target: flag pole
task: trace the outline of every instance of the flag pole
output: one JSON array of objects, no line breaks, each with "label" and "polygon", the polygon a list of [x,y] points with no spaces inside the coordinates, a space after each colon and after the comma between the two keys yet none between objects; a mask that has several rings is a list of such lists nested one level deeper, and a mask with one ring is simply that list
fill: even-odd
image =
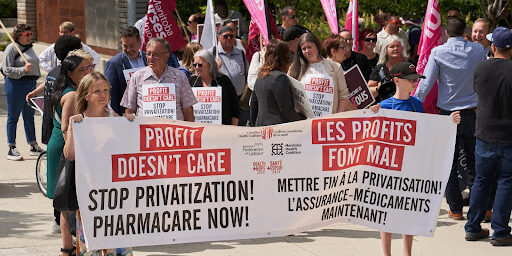
[{"label": "flag pole", "polygon": [[181,18],[177,9],[176,7],[175,11],[177,15],[178,19],[181,24],[185,34],[188,42],[191,42],[190,38],[187,32],[185,31],[187,30],[184,23],[183,22]]},{"label": "flag pole", "polygon": [[20,49],[17,44],[14,40],[11,35],[7,30],[5,26],[1,20],[0,19],[0,24],[2,28],[5,32],[12,43],[22,58],[24,60],[25,64],[29,64],[29,62],[24,55]]}]

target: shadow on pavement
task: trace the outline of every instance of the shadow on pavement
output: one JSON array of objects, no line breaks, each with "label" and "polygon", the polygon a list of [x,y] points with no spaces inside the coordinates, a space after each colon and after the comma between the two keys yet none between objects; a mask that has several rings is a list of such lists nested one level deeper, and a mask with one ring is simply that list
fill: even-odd
[{"label": "shadow on pavement", "polygon": [[17,198],[28,197],[30,194],[35,193],[40,193],[40,191],[39,190],[34,180],[34,182],[28,182],[6,183],[0,183],[0,198]]},{"label": "shadow on pavement", "polygon": [[34,227],[42,223],[48,222],[48,215],[26,213],[14,212],[9,211],[5,210],[0,210],[0,227],[2,227],[0,231],[0,237],[23,237],[32,233],[41,231]]},{"label": "shadow on pavement", "polygon": [[[223,244],[215,244],[215,242],[207,242],[203,243],[192,243],[188,244],[166,245],[160,246],[140,247],[132,248],[136,251],[146,252],[163,253],[170,253],[166,255],[185,255],[189,253],[193,253],[208,250],[221,250],[234,249],[235,247]],[[156,255],[162,255],[160,254],[153,254]]]}]

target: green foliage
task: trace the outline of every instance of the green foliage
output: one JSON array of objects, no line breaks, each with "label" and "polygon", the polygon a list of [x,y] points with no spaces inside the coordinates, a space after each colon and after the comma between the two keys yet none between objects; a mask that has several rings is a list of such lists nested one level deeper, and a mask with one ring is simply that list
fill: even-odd
[{"label": "green foliage", "polygon": [[0,0],[0,18],[13,18],[17,17],[17,4],[16,0]]}]

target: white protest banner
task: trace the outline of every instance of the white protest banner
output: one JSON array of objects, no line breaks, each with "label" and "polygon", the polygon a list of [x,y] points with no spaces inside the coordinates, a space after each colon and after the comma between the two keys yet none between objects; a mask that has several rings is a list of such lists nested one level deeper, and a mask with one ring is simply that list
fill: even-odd
[{"label": "white protest banner", "polygon": [[138,115],[150,117],[163,117],[171,119],[176,119],[176,102],[175,83],[161,83],[157,84],[142,84],[142,91],[143,113],[137,113]]},{"label": "white protest banner", "polygon": [[312,109],[307,95],[304,89],[304,85],[299,81],[290,76],[288,76],[289,80],[290,80],[292,85],[291,89],[294,102],[294,107],[297,112],[302,114],[303,115],[307,118],[314,118],[315,116]]},{"label": "white protest banner", "polygon": [[362,109],[370,106],[375,100],[371,93],[366,81],[364,77],[357,64],[345,72],[344,71],[345,78],[349,92],[349,99],[358,109]]},{"label": "white protest banner", "polygon": [[301,79],[301,81],[306,81],[304,84],[304,88],[308,97],[312,109],[314,113],[315,117],[319,117],[332,114],[333,107],[334,87],[334,81],[332,77],[328,75],[320,74],[309,74],[304,76],[304,79]]},{"label": "white protest banner", "polygon": [[204,123],[218,124],[222,124],[222,87],[193,87],[192,89],[195,96],[198,102],[193,106],[194,112],[195,122]]},{"label": "white protest banner", "polygon": [[452,164],[456,127],[450,117],[401,111],[381,110],[377,115],[368,110],[357,110],[318,118],[279,125],[260,127],[221,126],[178,121],[159,118],[137,118],[131,123],[125,118],[87,118],[81,123],[73,124],[76,156],[76,177],[77,195],[88,249],[93,249],[282,236],[345,221],[392,233],[433,236],[445,188]]},{"label": "white protest banner", "polygon": [[129,84],[129,81],[132,75],[137,71],[143,68],[144,67],[137,67],[139,68],[125,69],[123,70],[123,74],[125,78],[127,85]]}]

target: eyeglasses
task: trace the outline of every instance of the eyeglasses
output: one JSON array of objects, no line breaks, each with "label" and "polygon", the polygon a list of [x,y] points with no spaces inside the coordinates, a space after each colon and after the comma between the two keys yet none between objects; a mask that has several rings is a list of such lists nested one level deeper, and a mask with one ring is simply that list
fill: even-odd
[{"label": "eyeglasses", "polygon": [[401,24],[401,21],[399,20],[389,20],[389,24],[390,23],[397,25]]},{"label": "eyeglasses", "polygon": [[22,32],[21,34],[29,37],[33,35],[33,33],[31,32]]},{"label": "eyeglasses", "polygon": [[193,66],[196,67],[203,67],[203,64],[201,63],[193,63]]},{"label": "eyeglasses", "polygon": [[377,42],[377,38],[365,38],[364,41],[367,42],[375,42],[373,43]]},{"label": "eyeglasses", "polygon": [[157,59],[161,57],[162,53],[152,52],[146,52],[146,56],[149,57],[153,57],[151,58]]},{"label": "eyeglasses", "polygon": [[232,34],[227,34],[222,36],[224,37],[222,38],[226,39],[230,39],[234,38],[234,35]]},{"label": "eyeglasses", "polygon": [[188,20],[188,24],[194,23],[196,21],[192,21]]},{"label": "eyeglasses", "polygon": [[88,64],[88,65],[79,69],[80,72],[91,71],[93,71],[95,67],[95,64]]},{"label": "eyeglasses", "polygon": [[292,19],[298,18],[297,17],[297,15],[293,15],[291,16],[287,16],[287,18]]}]

